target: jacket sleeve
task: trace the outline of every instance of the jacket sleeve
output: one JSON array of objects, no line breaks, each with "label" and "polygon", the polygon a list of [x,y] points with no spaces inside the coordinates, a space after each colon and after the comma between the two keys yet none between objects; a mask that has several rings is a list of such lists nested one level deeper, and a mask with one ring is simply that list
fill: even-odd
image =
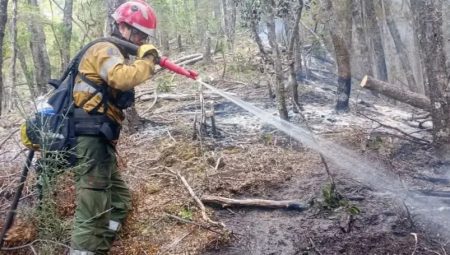
[{"label": "jacket sleeve", "polygon": [[110,86],[115,89],[123,91],[129,90],[133,88],[151,77],[154,73],[155,65],[152,58],[148,58],[135,60],[132,64],[126,64],[123,56],[117,47],[110,43],[100,43],[92,48],[92,52],[91,65],[96,69],[96,73]]}]

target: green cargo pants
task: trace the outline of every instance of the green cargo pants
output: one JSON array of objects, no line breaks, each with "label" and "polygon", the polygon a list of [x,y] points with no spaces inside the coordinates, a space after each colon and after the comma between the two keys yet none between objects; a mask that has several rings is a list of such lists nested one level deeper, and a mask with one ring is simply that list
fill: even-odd
[{"label": "green cargo pants", "polygon": [[77,166],[75,169],[76,193],[76,204],[75,219],[71,243],[73,250],[90,251],[96,254],[107,254],[115,237],[118,225],[117,223],[121,223],[124,219],[131,206],[131,196],[128,188],[122,179],[118,171],[114,148],[110,143],[103,138],[92,136],[81,136],[77,138],[77,145],[76,149],[77,157]]}]

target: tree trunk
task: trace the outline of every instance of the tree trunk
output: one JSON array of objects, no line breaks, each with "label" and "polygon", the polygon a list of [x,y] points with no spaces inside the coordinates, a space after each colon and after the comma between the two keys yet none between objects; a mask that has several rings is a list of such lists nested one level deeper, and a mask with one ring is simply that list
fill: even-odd
[{"label": "tree trunk", "polygon": [[64,71],[67,67],[70,61],[70,48],[72,32],[72,16],[73,4],[73,0],[65,0],[65,2],[63,14],[63,34],[61,44],[63,51],[62,50],[61,72],[65,72]]},{"label": "tree trunk", "polygon": [[206,63],[210,63],[212,62],[211,51],[211,36],[209,35],[206,36],[206,41],[204,57],[204,62]]},{"label": "tree trunk", "polygon": [[11,110],[13,107],[15,95],[14,96],[17,83],[16,69],[17,57],[17,8],[18,8],[17,4],[17,0],[13,0],[12,3],[13,5],[11,27],[11,43],[12,47],[11,74],[11,81],[12,81],[10,89],[8,95],[9,93],[9,99],[7,103],[8,107],[8,110]]},{"label": "tree trunk", "polygon": [[108,15],[105,26],[104,36],[109,36],[111,33],[111,27],[114,22],[114,20],[111,16],[114,12],[117,7],[126,2],[126,0],[107,0],[105,1],[107,10],[108,10],[107,15]]},{"label": "tree trunk", "polygon": [[441,157],[446,160],[450,160],[450,99],[448,94],[448,74],[446,68],[446,57],[444,49],[444,41],[442,27],[442,1],[428,0],[416,0],[411,2],[411,7],[415,9],[418,16],[419,30],[419,42],[425,70],[430,86],[431,111],[433,126],[433,143]]},{"label": "tree trunk", "polygon": [[388,81],[388,76],[384,50],[381,33],[378,21],[376,15],[375,8],[373,0],[368,0],[364,2],[367,24],[367,29],[368,29],[367,33],[369,36],[373,49],[375,64],[376,74],[376,78],[384,81]]},{"label": "tree trunk", "polygon": [[182,38],[181,34],[178,34],[177,39],[178,48],[179,52],[182,52],[183,50]]},{"label": "tree trunk", "polygon": [[4,38],[7,19],[7,14],[8,0],[0,0],[0,117],[2,113],[3,103],[3,93],[4,89],[3,78],[2,70],[3,66],[3,40]]},{"label": "tree trunk", "polygon": [[[419,76],[418,80],[419,84],[422,84],[425,95],[430,96],[429,89],[429,84],[424,66],[425,66],[424,60],[421,56],[421,51],[420,47],[419,38],[420,19],[418,11],[420,7],[414,7],[419,3],[415,1],[411,1],[411,10],[413,27],[414,39],[414,43],[416,50],[414,51],[414,55],[416,59],[416,67],[415,69]],[[419,81],[422,80],[421,82]]]},{"label": "tree trunk", "polygon": [[385,17],[389,30],[394,42],[396,50],[400,59],[401,64],[407,80],[410,91],[419,92],[419,89],[415,80],[414,76],[408,55],[407,47],[403,42],[401,38],[396,24],[392,16],[391,11],[391,4],[390,0],[384,2],[384,9],[386,14]]},{"label": "tree trunk", "polygon": [[[30,46],[32,53],[33,61],[35,68],[35,76],[37,88],[40,93],[46,93],[47,89],[46,85],[50,78],[51,74],[50,63],[46,45],[46,39],[43,27],[39,17],[34,16],[29,19],[29,23],[28,25],[29,31],[33,36],[30,42]],[[34,15],[40,15],[39,8],[37,0],[28,0],[28,2],[35,10]]]},{"label": "tree trunk", "polygon": [[[351,12],[351,5],[349,0],[335,2],[339,6],[338,10],[334,8],[331,0],[324,0],[323,5],[326,15],[329,19],[328,26],[335,51],[338,70],[338,81],[336,111],[339,112],[344,112],[349,110],[349,100],[351,88],[351,73],[350,54],[349,50],[351,46],[351,19],[347,18],[352,15],[347,12]],[[336,15],[337,13],[341,15]]]},{"label": "tree trunk", "polygon": [[373,76],[373,60],[371,56],[370,57],[370,52],[367,41],[367,37],[364,24],[363,5],[364,5],[363,0],[353,0],[353,14],[352,14],[354,22],[353,23],[355,26],[355,32],[358,49],[359,61],[362,75],[368,75]]},{"label": "tree trunk", "polygon": [[429,111],[431,106],[430,99],[425,96],[421,94],[412,92],[407,90],[404,90],[400,87],[374,78],[366,75],[362,80],[360,84],[361,87],[366,88],[384,95],[388,97],[410,105],[424,110]]},{"label": "tree trunk", "polygon": [[25,56],[22,51],[20,45],[18,45],[19,51],[18,49],[17,56],[18,58],[20,63],[22,72],[23,72],[26,79],[27,85],[28,86],[31,97],[33,98],[37,97],[37,93],[35,90],[34,81],[33,72],[29,70]]},{"label": "tree trunk", "polygon": [[195,14],[197,34],[197,37],[201,44],[203,41],[203,36],[202,36],[204,31],[203,28],[203,22],[202,22],[200,13],[199,8],[199,0],[194,0],[194,10],[197,10],[194,12]]},{"label": "tree trunk", "polygon": [[270,45],[272,49],[272,54],[274,62],[274,66],[276,78],[277,105],[280,116],[283,120],[288,120],[288,112],[286,106],[285,93],[284,89],[282,68],[281,59],[280,53],[277,41],[275,27],[275,21],[276,5],[275,0],[270,0],[268,8],[269,8],[269,18],[267,23],[268,31],[268,36]]},{"label": "tree trunk", "polygon": [[298,43],[299,37],[298,39],[299,33],[299,25],[302,13],[303,5],[303,0],[299,0],[296,15],[294,26],[292,30],[291,35],[290,41],[288,49],[289,74],[290,75],[289,80],[291,84],[292,90],[292,102],[294,105],[293,109],[297,111],[297,107],[300,107],[298,95],[298,84],[296,76],[295,63],[296,54],[294,54],[294,49],[299,50],[295,45],[299,45]]}]

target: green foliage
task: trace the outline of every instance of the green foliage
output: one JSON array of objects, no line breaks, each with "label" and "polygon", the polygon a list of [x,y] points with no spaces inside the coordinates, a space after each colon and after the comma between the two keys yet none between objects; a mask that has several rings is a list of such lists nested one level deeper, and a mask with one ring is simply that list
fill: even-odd
[{"label": "green foliage", "polygon": [[361,210],[356,206],[352,204],[347,200],[340,194],[337,191],[335,187],[334,183],[330,184],[328,184],[323,187],[322,192],[323,203],[322,205],[324,209],[329,210],[333,210],[341,207],[345,208],[345,209],[349,214],[354,215],[361,213]]},{"label": "green foliage", "polygon": [[272,144],[273,144],[273,142],[274,138],[272,133],[265,133],[261,135],[261,137],[265,145]]},{"label": "green foliage", "polygon": [[[72,222],[71,220],[65,219],[58,213],[58,209],[57,200],[55,200],[55,195],[58,190],[56,183],[58,177],[65,168],[64,166],[66,161],[62,155],[58,153],[47,153],[44,149],[42,152],[42,158],[37,162],[38,174],[39,176],[37,185],[40,199],[39,204],[35,211],[34,220],[38,229],[38,239],[49,240],[59,243],[66,243],[70,238],[70,233]],[[61,247],[51,242],[44,242],[39,247],[40,254],[53,254]]]},{"label": "green foliage", "polygon": [[240,73],[248,73],[257,70],[257,66],[253,65],[245,55],[241,53],[237,52],[234,56],[233,60],[230,64],[229,62],[228,70]]},{"label": "green foliage", "polygon": [[178,216],[184,219],[188,220],[192,220],[193,214],[192,210],[191,210],[188,208],[183,208],[178,214]]},{"label": "green foliage", "polygon": [[334,184],[327,184],[322,190],[322,195],[324,202],[323,206],[327,209],[335,209],[339,207],[340,207],[340,202],[342,198],[342,196],[336,191],[335,186]]},{"label": "green foliage", "polygon": [[160,92],[166,93],[172,91],[173,84],[174,74],[166,74],[156,80],[157,84],[157,91]]}]

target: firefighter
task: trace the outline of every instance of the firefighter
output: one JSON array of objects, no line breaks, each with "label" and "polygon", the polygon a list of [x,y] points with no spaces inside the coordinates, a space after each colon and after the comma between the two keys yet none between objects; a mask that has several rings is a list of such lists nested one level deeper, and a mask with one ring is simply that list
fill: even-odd
[{"label": "firefighter", "polygon": [[135,61],[128,63],[128,51],[111,42],[97,42],[87,50],[79,64],[79,74],[76,79],[73,93],[73,97],[76,108],[74,115],[77,138],[76,153],[77,166],[75,167],[76,197],[76,207],[74,225],[71,240],[71,249],[70,254],[77,255],[107,254],[117,233],[131,206],[131,198],[129,189],[118,172],[114,145],[119,136],[121,124],[124,118],[122,110],[132,105],[134,101],[134,92],[133,88],[149,78],[153,74],[155,66],[159,60],[158,52],[153,45],[147,43],[147,39],[152,36],[156,27],[156,17],[154,12],[148,4],[140,0],[134,0],[120,5],[112,15],[114,22],[111,35],[139,46]]}]

